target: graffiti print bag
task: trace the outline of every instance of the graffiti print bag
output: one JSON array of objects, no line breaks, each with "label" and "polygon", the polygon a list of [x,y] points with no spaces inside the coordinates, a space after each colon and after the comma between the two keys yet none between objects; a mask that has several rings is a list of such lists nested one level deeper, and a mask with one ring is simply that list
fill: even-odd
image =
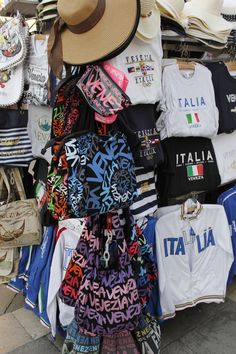
[{"label": "graffiti print bag", "polygon": [[[103,338],[101,354],[109,354],[113,353],[120,354],[140,354],[140,353],[133,338],[131,333],[128,331],[123,331],[118,334],[111,336],[104,336]],[[144,353],[147,354],[149,353]]]},{"label": "graffiti print bag", "polygon": [[127,252],[127,247],[123,231],[122,229],[114,229],[112,240],[117,243],[117,262],[113,262],[113,266],[109,265],[108,267],[101,261],[104,256],[101,245],[104,234],[101,232],[102,224],[95,226],[94,231],[90,238],[94,240],[94,247],[90,250],[83,279],[79,291],[78,298],[75,308],[75,318],[81,330],[98,335],[112,335],[120,332],[123,330],[134,330],[137,326],[141,311],[138,293],[135,280],[133,276],[133,271],[130,262],[130,258]]},{"label": "graffiti print bag", "polygon": [[141,318],[139,324],[138,328],[133,332],[133,335],[141,354],[148,354],[146,353],[155,354],[160,354],[161,340],[161,333],[160,326],[157,320],[148,315],[145,315],[147,316]]},{"label": "graffiti print bag", "polygon": [[76,302],[78,298],[79,290],[84,274],[84,272],[89,254],[89,252],[94,246],[94,238],[91,239],[91,234],[92,236],[94,226],[99,222],[99,216],[95,215],[88,218],[86,222],[80,238],[67,268],[66,273],[59,290],[58,294],[62,301],[64,303],[69,306],[75,307]]},{"label": "graffiti print bag", "polygon": [[124,135],[119,132],[113,132],[109,135],[97,135],[91,131],[76,138],[70,138],[65,144],[67,162],[69,167],[68,184],[68,202],[72,212],[75,216],[79,218],[95,214],[103,214],[113,210],[117,210],[131,205],[137,197],[136,180],[133,157]]},{"label": "graffiti print bag", "polygon": [[39,212],[35,199],[26,199],[25,193],[19,170],[14,168],[13,172],[16,188],[20,196],[20,200],[9,202],[10,190],[10,185],[6,174],[3,168],[0,168],[0,172],[8,191],[8,199],[5,205],[0,206],[0,248],[5,249],[17,247],[27,246],[40,244],[41,240],[41,228]]}]

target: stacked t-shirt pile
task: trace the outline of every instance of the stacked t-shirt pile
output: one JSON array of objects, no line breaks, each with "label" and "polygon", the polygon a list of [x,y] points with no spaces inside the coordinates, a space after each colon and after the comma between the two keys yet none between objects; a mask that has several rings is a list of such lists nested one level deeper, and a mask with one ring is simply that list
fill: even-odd
[{"label": "stacked t-shirt pile", "polygon": [[216,162],[216,159],[211,140],[217,134],[219,122],[219,115],[215,100],[214,90],[211,78],[211,72],[205,67],[199,64],[195,64],[194,71],[180,71],[178,64],[174,64],[164,68],[162,81],[163,83],[163,99],[160,104],[162,112],[157,124],[157,128],[160,132],[162,141],[162,145],[165,153],[165,161],[160,171],[159,186],[162,203],[167,204],[169,199],[187,195],[191,193],[206,191],[216,188],[220,183],[220,178]]}]

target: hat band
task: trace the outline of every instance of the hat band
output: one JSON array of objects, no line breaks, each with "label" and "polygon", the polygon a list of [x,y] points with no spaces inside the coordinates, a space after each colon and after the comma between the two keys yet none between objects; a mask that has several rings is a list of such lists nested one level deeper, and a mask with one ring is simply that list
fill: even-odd
[{"label": "hat band", "polygon": [[67,27],[72,33],[77,34],[81,34],[89,31],[90,30],[99,22],[103,15],[104,14],[106,5],[105,0],[98,0],[97,6],[88,18],[82,22],[76,25],[70,25],[66,24]]},{"label": "hat band", "polygon": [[231,22],[236,22],[236,14],[229,15],[225,14],[222,14],[223,17],[226,21]]}]

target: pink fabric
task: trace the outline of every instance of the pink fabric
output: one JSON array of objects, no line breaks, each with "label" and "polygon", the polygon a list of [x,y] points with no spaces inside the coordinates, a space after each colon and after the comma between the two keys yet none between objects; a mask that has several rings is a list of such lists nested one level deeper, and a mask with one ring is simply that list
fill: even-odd
[{"label": "pink fabric", "polygon": [[[104,69],[118,86],[125,92],[128,85],[129,80],[127,78],[124,72],[111,65],[108,63],[104,63],[103,66]],[[117,118],[117,114],[107,117],[104,117],[100,115],[97,113],[95,113],[95,120],[99,122],[107,124],[111,124],[114,123]]]}]

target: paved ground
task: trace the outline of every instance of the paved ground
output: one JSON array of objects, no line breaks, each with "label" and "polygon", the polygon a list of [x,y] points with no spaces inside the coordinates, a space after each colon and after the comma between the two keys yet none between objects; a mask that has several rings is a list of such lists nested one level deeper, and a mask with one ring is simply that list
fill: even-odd
[{"label": "paved ground", "polygon": [[[167,321],[162,328],[162,349],[161,354],[236,354],[236,280],[228,289],[227,298],[225,303],[220,305],[214,304],[203,304],[191,309],[179,312],[175,319]],[[48,331],[43,327],[35,316],[29,311],[23,308],[23,298],[6,289],[4,286],[0,286],[0,354],[10,353],[11,354],[59,354],[63,339],[59,338],[56,343],[52,343],[49,339]]]}]

